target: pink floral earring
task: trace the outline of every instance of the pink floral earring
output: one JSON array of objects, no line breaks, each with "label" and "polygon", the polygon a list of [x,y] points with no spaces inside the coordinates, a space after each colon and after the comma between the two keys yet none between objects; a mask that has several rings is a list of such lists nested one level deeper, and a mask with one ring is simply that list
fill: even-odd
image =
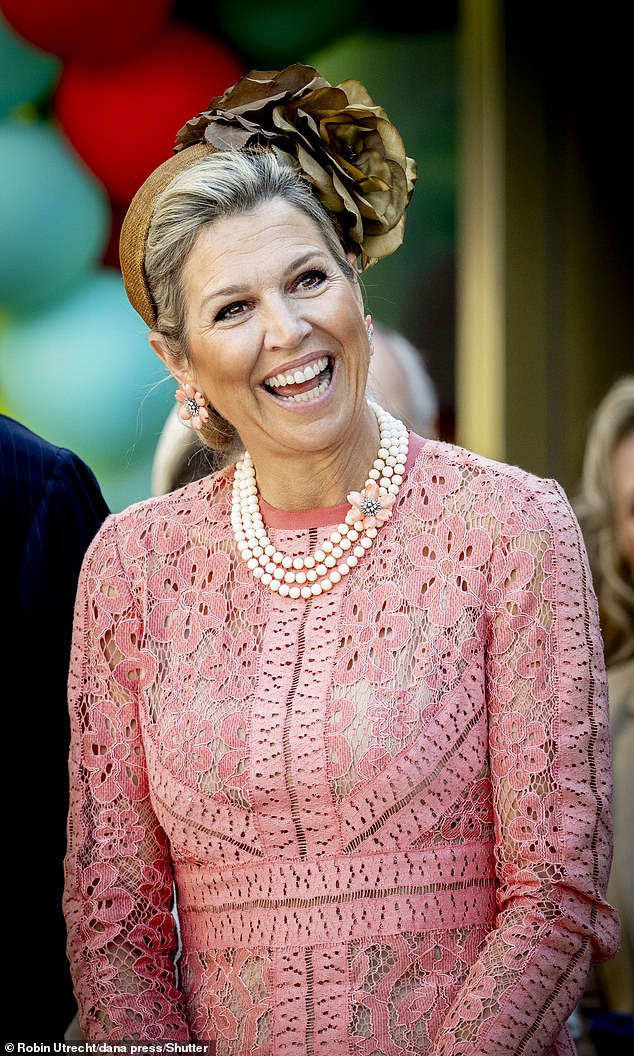
[{"label": "pink floral earring", "polygon": [[201,430],[203,426],[209,419],[209,413],[207,409],[207,401],[204,395],[190,384],[185,384],[182,388],[178,388],[175,393],[175,397],[180,405],[179,412],[179,417],[184,421],[190,421],[193,428],[197,430]]}]

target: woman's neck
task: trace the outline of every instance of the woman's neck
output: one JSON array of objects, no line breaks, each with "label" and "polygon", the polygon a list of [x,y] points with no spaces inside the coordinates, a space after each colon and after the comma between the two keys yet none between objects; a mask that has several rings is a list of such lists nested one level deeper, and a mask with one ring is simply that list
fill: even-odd
[{"label": "woman's neck", "polygon": [[374,414],[368,407],[368,412],[356,426],[354,441],[346,441],[327,453],[298,451],[279,458],[256,456],[251,452],[255,466],[257,486],[261,497],[275,509],[304,510],[336,506],[345,502],[349,491],[362,489],[376,458],[379,445],[379,430]]}]

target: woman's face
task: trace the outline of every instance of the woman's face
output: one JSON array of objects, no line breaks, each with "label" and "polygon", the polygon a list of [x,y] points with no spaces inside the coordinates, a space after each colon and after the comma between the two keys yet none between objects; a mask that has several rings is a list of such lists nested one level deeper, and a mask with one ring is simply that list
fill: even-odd
[{"label": "woman's face", "polygon": [[300,210],[279,199],[244,214],[214,221],[202,228],[183,270],[183,287],[186,299],[190,360],[188,372],[178,378],[193,383],[220,414],[232,423],[251,454],[328,451],[354,437],[354,418],[365,405],[365,389],[370,352],[359,285],[341,272],[316,224]]},{"label": "woman's face", "polygon": [[618,548],[634,580],[634,428],[620,440],[614,451],[613,458],[613,475],[615,524]]}]

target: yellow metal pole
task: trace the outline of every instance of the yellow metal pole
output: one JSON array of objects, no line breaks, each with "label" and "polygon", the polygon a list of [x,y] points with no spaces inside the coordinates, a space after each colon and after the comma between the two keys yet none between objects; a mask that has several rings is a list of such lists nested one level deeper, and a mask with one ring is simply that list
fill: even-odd
[{"label": "yellow metal pole", "polygon": [[459,221],[458,252],[456,401],[456,439],[459,444],[492,458],[505,459],[505,439],[504,200],[503,14],[501,0],[463,0],[460,20],[461,78],[460,91],[461,107],[460,130],[461,155],[459,169],[458,208]]}]

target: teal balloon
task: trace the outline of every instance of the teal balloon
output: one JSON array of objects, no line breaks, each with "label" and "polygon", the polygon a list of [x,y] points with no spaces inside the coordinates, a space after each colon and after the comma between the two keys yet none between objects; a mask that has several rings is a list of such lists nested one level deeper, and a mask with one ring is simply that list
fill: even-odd
[{"label": "teal balloon", "polygon": [[259,69],[281,68],[292,63],[304,61],[301,57],[312,49],[322,47],[335,40],[355,22],[363,7],[362,0],[324,0],[315,4],[302,5],[293,0],[243,0],[237,5],[234,0],[218,0],[215,9],[215,19],[226,38],[246,54],[252,56]]},{"label": "teal balloon", "polygon": [[93,267],[100,263],[108,242],[111,224],[111,207],[106,191],[79,159],[54,125],[44,121],[5,119],[0,125],[0,307],[11,311],[30,311],[46,305],[66,292]]},{"label": "teal balloon", "polygon": [[149,495],[151,458],[174,397],[175,386],[147,341],[147,328],[127,300],[120,271],[103,267],[84,279],[73,292],[42,311],[26,316],[6,318],[0,330],[0,390],[13,415],[53,442],[66,446],[78,452],[98,474],[108,474],[110,488],[114,479],[132,482],[133,488],[106,495],[113,507],[119,505],[129,493],[131,501]]},{"label": "teal balloon", "polygon": [[49,54],[33,46],[16,34],[0,12],[0,119],[8,116],[15,107],[29,104],[36,105],[50,93],[61,71],[62,63],[60,58]]}]

